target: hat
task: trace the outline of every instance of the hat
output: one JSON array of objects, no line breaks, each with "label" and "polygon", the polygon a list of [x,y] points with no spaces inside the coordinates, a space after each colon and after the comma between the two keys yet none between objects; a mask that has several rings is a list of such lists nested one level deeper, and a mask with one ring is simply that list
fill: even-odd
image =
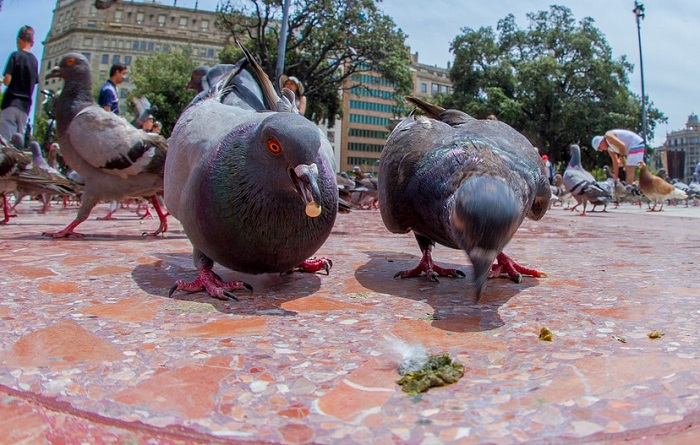
[{"label": "hat", "polygon": [[542,155],[542,160],[546,161],[548,160],[548,156],[546,155]]},{"label": "hat", "polygon": [[297,86],[297,92],[300,96],[304,94],[304,88],[302,83],[297,77],[293,76],[281,75],[279,80],[279,84],[280,90],[284,88],[284,84],[288,81],[290,81],[294,82]]},{"label": "hat", "polygon": [[592,147],[594,150],[598,150],[604,138],[603,136],[595,136],[594,138],[593,136],[591,143]]}]

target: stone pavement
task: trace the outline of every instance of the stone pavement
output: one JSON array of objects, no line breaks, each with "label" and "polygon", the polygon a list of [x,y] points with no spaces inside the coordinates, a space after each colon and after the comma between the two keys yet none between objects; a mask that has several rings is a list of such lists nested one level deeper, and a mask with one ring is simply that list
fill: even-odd
[{"label": "stone pavement", "polygon": [[[144,239],[140,232],[157,228],[156,220],[140,221],[123,209],[112,222],[90,220],[78,228],[89,235],[85,240],[51,240],[40,237],[41,231],[62,229],[75,215],[75,209],[55,209],[41,216],[34,203],[22,205],[19,216],[0,228],[0,443],[301,444],[581,443],[700,444],[700,207],[668,207],[664,213],[652,214],[631,206],[582,218],[555,207],[539,222],[526,221],[506,250],[517,262],[549,272],[549,278],[524,278],[520,286],[504,278],[489,281],[483,305],[476,305],[469,281],[471,268],[463,252],[437,247],[434,257],[439,264],[462,268],[468,279],[443,279],[438,284],[419,279],[395,280],[394,272],[416,266],[420,254],[412,236],[388,234],[375,210],[339,215],[334,232],[318,254],[334,259],[331,275],[307,274],[249,276],[217,268],[225,280],[241,278],[254,286],[254,292],[237,292],[241,302],[215,300],[201,293],[166,295],[176,278],[194,278],[189,242],[174,218],[164,238]],[[448,352],[465,365],[466,374],[458,383],[411,398],[396,385],[399,355],[392,347],[391,337],[425,346],[432,353]],[[543,325],[553,332],[552,343],[537,339]],[[666,334],[657,340],[647,337],[654,329]],[[93,217],[107,213],[103,204],[93,211]]]}]

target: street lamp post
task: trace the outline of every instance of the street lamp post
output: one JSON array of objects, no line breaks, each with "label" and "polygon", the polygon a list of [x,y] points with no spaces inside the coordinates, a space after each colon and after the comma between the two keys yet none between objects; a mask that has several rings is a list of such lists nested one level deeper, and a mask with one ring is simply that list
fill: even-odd
[{"label": "street lamp post", "polygon": [[641,21],[645,16],[645,12],[644,5],[635,0],[635,7],[633,11],[636,17],[636,21],[638,38],[639,49],[640,67],[641,83],[642,107],[641,111],[642,129],[642,137],[644,141],[645,149],[647,146],[647,114],[644,81],[644,75],[642,51],[641,30]]},{"label": "street lamp post", "polygon": [[[277,82],[284,71],[285,58],[286,54],[286,38],[288,30],[288,20],[290,3],[289,0],[284,0],[283,5],[283,16],[280,31],[280,36],[278,44],[278,51],[276,65],[276,70],[275,74]],[[281,88],[278,84],[276,88]]]}]

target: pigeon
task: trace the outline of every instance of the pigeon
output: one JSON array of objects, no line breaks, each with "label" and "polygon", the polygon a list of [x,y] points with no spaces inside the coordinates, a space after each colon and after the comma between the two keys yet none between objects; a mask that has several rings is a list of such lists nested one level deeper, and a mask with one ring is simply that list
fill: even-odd
[{"label": "pigeon", "polygon": [[675,178],[670,181],[675,187],[683,191],[687,196],[686,203],[686,207],[688,207],[688,201],[691,200],[696,201],[700,196],[700,190],[696,189],[697,188],[692,188],[687,184]]},{"label": "pigeon", "polygon": [[[258,111],[263,111],[267,109],[263,102],[262,93],[257,81],[246,71],[237,71],[238,75],[234,76],[231,80],[231,84],[228,85],[229,93],[223,96],[223,103],[227,105]],[[186,88],[194,90],[198,94],[190,105],[193,105],[207,98],[210,91],[222,80],[230,76],[233,71],[238,69],[237,65],[227,64],[219,64],[210,68],[205,66],[200,66],[194,69]],[[288,111],[295,112],[291,108],[286,106],[278,111]]]},{"label": "pigeon", "polygon": [[[35,177],[43,177],[46,183],[44,184],[22,183],[18,184],[17,189],[18,195],[13,209],[18,205],[24,196],[28,195],[32,196],[41,195],[43,206],[40,213],[46,213],[50,207],[51,199],[54,195],[69,196],[75,196],[82,187],[66,177],[56,169],[48,164],[42,153],[40,145],[35,141],[29,142],[29,148],[32,154],[32,161],[31,170]],[[56,185],[57,189],[51,190],[47,190],[45,184],[49,184]]]},{"label": "pigeon", "polygon": [[399,272],[394,276],[403,278],[419,276],[423,273],[432,281],[438,281],[438,276],[465,277],[464,272],[440,267],[433,263],[432,250],[436,243],[452,248],[464,250],[473,265],[476,296],[480,300],[488,278],[506,272],[513,281],[520,282],[522,274],[539,277],[547,274],[520,266],[502,252],[526,216],[537,221],[547,212],[551,193],[545,167],[536,151],[525,137],[503,122],[492,120],[478,120],[461,111],[439,107],[409,96],[407,100],[425,112],[428,117],[416,116],[415,110],[392,131],[382,152],[379,165],[379,209],[385,226],[393,233],[414,233],[423,257],[415,269]]},{"label": "pigeon", "polygon": [[571,157],[563,176],[564,184],[578,203],[569,210],[574,211],[579,205],[583,203],[583,211],[579,214],[585,217],[587,203],[591,202],[594,206],[613,201],[612,195],[598,184],[595,179],[589,172],[585,170],[581,164],[580,148],[576,143],[570,146]]},{"label": "pigeon", "polygon": [[126,197],[150,197],[161,222],[157,230],[147,234],[156,235],[167,231],[167,215],[160,207],[157,197],[163,191],[163,175],[167,146],[167,142],[162,136],[138,130],[123,119],[95,104],[92,95],[90,63],[82,54],[69,53],[61,58],[59,65],[48,73],[47,78],[61,78],[65,81],[64,87],[56,102],[55,109],[58,137],[63,157],[69,167],[78,172],[85,184],[81,200],[81,207],[75,220],[60,232],[48,232],[44,235],[56,238],[83,235],[74,231],[77,226],[87,219],[93,207],[101,200],[120,200]]},{"label": "pigeon", "polygon": [[619,207],[619,204],[624,198],[627,194],[627,190],[624,184],[613,176],[612,172],[606,164],[603,168],[604,172],[606,175],[606,179],[599,183],[603,183],[608,184],[602,187],[607,190],[612,196],[615,204],[615,208]]},{"label": "pigeon", "polygon": [[8,200],[6,195],[13,192],[22,191],[39,194],[46,193],[53,193],[57,194],[66,193],[70,191],[62,182],[38,167],[32,162],[32,158],[25,153],[16,149],[9,143],[0,137],[0,195],[2,193],[4,218],[0,224],[6,224],[11,218]]},{"label": "pigeon", "polygon": [[[210,296],[221,299],[237,299],[232,291],[251,287],[241,281],[224,282],[212,269],[215,263],[239,272],[255,274],[301,270],[306,272],[329,271],[333,263],[327,258],[309,259],[321,246],[330,234],[337,214],[338,194],[332,148],[322,131],[294,108],[293,92],[284,89],[280,98],[268,77],[247,50],[241,46],[246,56],[201,99],[195,98],[178,119],[170,139],[165,171],[165,203],[172,215],[178,219],[193,246],[194,263],[200,274],[192,283],[178,279],[169,292],[170,297],[176,290],[195,291],[206,290]],[[255,91],[241,91],[252,77],[245,67],[249,65],[262,92],[255,100],[265,104],[268,110],[257,112],[252,105],[236,105]]]},{"label": "pigeon", "polygon": [[99,10],[104,10],[108,9],[114,4],[118,2],[120,0],[95,0],[94,5],[95,8]]},{"label": "pigeon", "polygon": [[[642,193],[652,201],[654,205],[647,211],[663,211],[663,204],[665,199],[674,199],[681,200],[688,199],[687,194],[658,176],[652,174],[644,161],[638,163],[640,171],[639,185]],[[660,208],[656,210],[657,203],[660,203]]]}]

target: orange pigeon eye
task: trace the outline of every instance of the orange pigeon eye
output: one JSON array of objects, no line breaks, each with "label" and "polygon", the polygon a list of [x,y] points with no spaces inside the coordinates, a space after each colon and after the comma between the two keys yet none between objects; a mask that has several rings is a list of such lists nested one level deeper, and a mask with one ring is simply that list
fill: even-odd
[{"label": "orange pigeon eye", "polygon": [[282,150],[282,148],[279,142],[274,139],[269,139],[267,145],[268,143],[268,148],[270,152],[276,155],[280,153]]},{"label": "orange pigeon eye", "polygon": [[74,58],[70,58],[66,60],[66,65],[70,66],[75,63],[75,59]]}]

